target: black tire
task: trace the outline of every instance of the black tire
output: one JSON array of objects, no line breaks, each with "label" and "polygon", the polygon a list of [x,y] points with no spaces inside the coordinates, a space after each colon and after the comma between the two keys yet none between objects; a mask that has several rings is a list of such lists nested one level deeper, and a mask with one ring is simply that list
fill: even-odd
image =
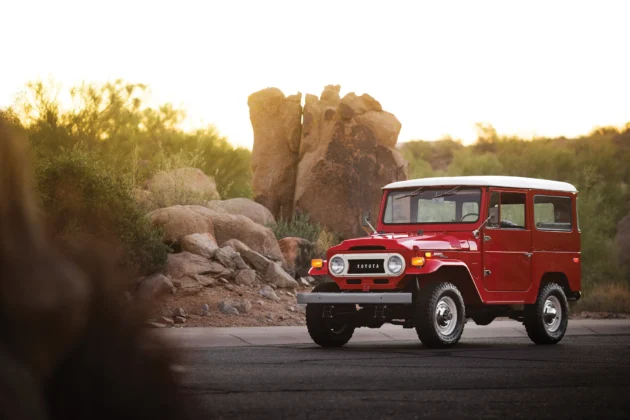
[{"label": "black tire", "polygon": [[496,316],[489,314],[480,314],[478,315],[472,317],[472,318],[475,323],[476,324],[482,326],[486,326],[493,322],[495,320]]},{"label": "black tire", "polygon": [[[414,315],[417,335],[423,344],[430,348],[445,348],[453,346],[460,340],[465,324],[465,307],[463,299],[457,287],[451,283],[430,283],[423,287],[419,292]],[[442,312],[438,318],[438,304],[443,310],[445,302],[449,309],[448,313]],[[445,319],[449,312],[455,319]],[[451,305],[454,305],[456,311],[452,311]]]},{"label": "black tire", "polygon": [[[306,311],[306,319],[307,329],[312,340],[317,344],[323,347],[340,347],[346,344],[351,338],[354,332],[355,327],[351,325],[322,317],[323,311],[325,305],[321,304],[307,304]],[[326,293],[335,292],[339,292],[340,290],[337,284],[333,283],[323,283],[315,287],[312,292],[317,293],[322,292]],[[354,305],[349,305],[349,308],[354,307]]]},{"label": "black tire", "polygon": [[[528,336],[534,343],[544,345],[555,344],[561,341],[567,329],[569,311],[568,302],[564,291],[561,286],[555,283],[548,283],[540,288],[536,302],[531,305],[526,305],[524,323]],[[562,311],[558,317],[558,308]],[[555,310],[555,317],[552,316]]]}]

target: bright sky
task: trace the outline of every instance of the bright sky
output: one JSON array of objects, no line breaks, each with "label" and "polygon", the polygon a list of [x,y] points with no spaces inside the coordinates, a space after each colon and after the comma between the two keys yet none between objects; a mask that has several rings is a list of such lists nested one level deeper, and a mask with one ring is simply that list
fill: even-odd
[{"label": "bright sky", "polygon": [[183,106],[190,116],[189,125],[212,124],[234,144],[251,148],[253,137],[247,106],[248,94],[273,85],[288,95],[296,92],[320,94],[325,84],[340,84],[343,92],[369,93],[403,122],[399,142],[414,139],[433,140],[448,134],[468,142],[475,139],[475,122],[490,122],[500,134],[537,135],[579,135],[601,125],[622,125],[630,120],[630,33],[628,29],[630,1],[444,1],[378,0],[259,1],[19,0],[0,0],[0,37],[3,55],[0,66],[0,108],[8,105],[28,80],[52,77],[67,87],[82,81],[102,82],[118,78],[150,85],[153,100]]}]

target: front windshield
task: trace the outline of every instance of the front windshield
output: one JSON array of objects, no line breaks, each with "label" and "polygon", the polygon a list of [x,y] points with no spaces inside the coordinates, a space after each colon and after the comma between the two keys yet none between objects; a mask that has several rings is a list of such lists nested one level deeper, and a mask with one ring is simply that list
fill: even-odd
[{"label": "front windshield", "polygon": [[383,224],[399,224],[474,223],[478,221],[481,196],[480,188],[472,187],[451,187],[443,188],[428,187],[414,190],[396,190],[388,192],[385,210],[383,217]]}]

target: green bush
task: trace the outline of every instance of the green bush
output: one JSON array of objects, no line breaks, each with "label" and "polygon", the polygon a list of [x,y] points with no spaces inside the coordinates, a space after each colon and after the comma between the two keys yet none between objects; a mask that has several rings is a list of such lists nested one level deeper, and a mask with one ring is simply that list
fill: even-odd
[{"label": "green bush", "polygon": [[280,219],[275,225],[268,225],[274,232],[278,240],[287,237],[299,237],[307,240],[314,245],[311,258],[323,258],[327,250],[341,241],[336,235],[320,225],[310,220],[307,213],[296,214],[291,221]]},{"label": "green bush", "polygon": [[165,264],[168,250],[161,240],[162,232],[152,226],[146,216],[137,206],[130,192],[130,185],[126,180],[104,165],[97,154],[77,147],[52,156],[39,159],[36,166],[36,180],[42,208],[54,236],[67,238],[71,241],[83,235],[92,236],[111,241],[114,247],[111,251],[121,254],[121,264],[132,266],[142,273],[149,273],[161,268]]}]

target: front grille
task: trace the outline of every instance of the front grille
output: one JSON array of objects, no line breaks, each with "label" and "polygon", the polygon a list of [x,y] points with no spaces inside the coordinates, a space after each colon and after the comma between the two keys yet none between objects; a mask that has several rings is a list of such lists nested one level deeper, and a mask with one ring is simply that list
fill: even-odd
[{"label": "front grille", "polygon": [[384,259],[362,259],[360,260],[349,260],[348,274],[385,274],[384,263]]}]

